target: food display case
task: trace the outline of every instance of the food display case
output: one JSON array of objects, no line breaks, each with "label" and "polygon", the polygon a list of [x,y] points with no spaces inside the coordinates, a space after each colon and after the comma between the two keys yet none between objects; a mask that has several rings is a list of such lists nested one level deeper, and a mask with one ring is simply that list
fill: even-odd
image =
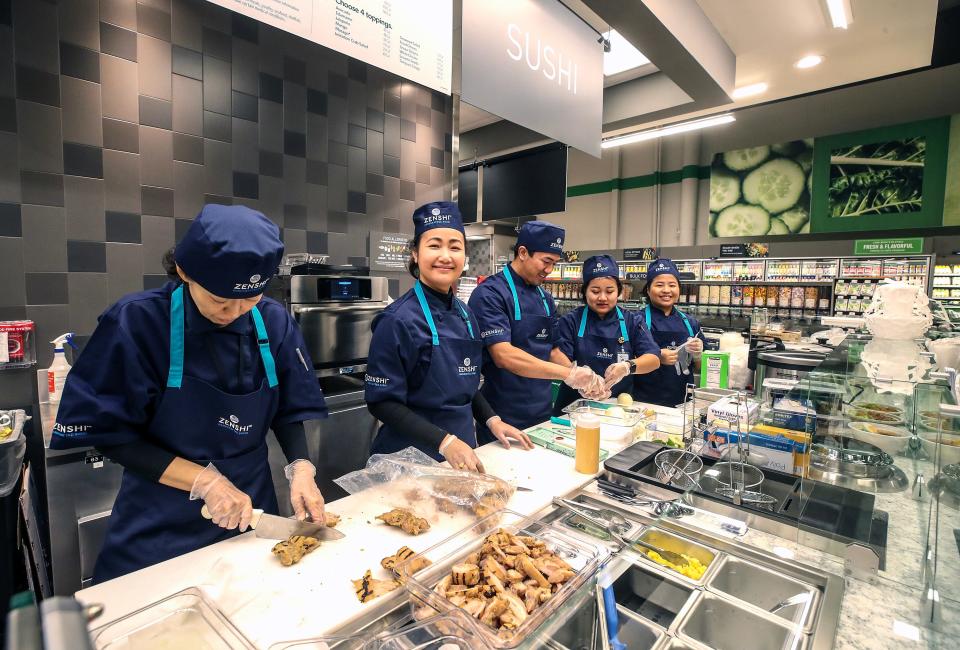
[{"label": "food display case", "polygon": [[938,262],[934,269],[932,281],[931,297],[942,305],[953,317],[960,316],[960,264],[942,263]]},{"label": "food display case", "polygon": [[834,286],[834,315],[843,316],[858,316],[864,313],[870,306],[876,287],[882,279],[890,279],[920,286],[926,290],[929,285],[931,260],[930,256],[913,256],[894,258],[841,258],[840,263],[840,272]]}]

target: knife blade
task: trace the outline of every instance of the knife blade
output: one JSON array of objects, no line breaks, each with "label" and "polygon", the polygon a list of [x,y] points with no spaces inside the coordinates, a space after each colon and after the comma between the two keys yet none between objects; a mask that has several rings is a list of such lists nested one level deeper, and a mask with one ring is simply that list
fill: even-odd
[{"label": "knife blade", "polygon": [[[314,537],[323,541],[331,541],[344,538],[345,534],[333,528],[328,527],[324,524],[287,518],[265,513],[260,509],[253,509],[250,524],[258,538],[284,540],[294,535],[298,535]],[[201,508],[201,515],[206,519],[212,518],[206,505]]]}]

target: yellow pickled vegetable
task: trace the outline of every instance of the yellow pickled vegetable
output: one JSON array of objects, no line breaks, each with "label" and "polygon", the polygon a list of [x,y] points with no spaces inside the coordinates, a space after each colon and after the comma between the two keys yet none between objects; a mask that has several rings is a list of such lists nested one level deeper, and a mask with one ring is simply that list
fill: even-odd
[{"label": "yellow pickled vegetable", "polygon": [[697,559],[685,554],[680,555],[687,560],[687,564],[683,565],[678,565],[670,562],[661,557],[657,552],[651,550],[646,552],[647,557],[653,561],[661,565],[671,569],[695,581],[700,579],[706,571],[707,567]]}]

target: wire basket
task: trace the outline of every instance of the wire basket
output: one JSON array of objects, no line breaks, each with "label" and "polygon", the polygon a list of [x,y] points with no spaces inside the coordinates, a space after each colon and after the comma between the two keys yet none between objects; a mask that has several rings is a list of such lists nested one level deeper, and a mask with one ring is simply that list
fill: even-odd
[{"label": "wire basket", "polygon": [[658,471],[657,477],[669,485],[685,490],[693,489],[698,486],[699,477],[703,467],[703,460],[695,452],[679,449],[669,449],[658,452],[654,461]]}]

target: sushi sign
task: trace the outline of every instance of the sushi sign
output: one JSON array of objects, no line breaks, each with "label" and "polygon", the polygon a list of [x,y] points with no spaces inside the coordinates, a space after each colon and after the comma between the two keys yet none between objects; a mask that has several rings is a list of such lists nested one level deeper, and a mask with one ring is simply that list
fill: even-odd
[{"label": "sushi sign", "polygon": [[855,240],[855,255],[890,255],[923,254],[923,238],[900,238],[898,239],[861,239]]}]

